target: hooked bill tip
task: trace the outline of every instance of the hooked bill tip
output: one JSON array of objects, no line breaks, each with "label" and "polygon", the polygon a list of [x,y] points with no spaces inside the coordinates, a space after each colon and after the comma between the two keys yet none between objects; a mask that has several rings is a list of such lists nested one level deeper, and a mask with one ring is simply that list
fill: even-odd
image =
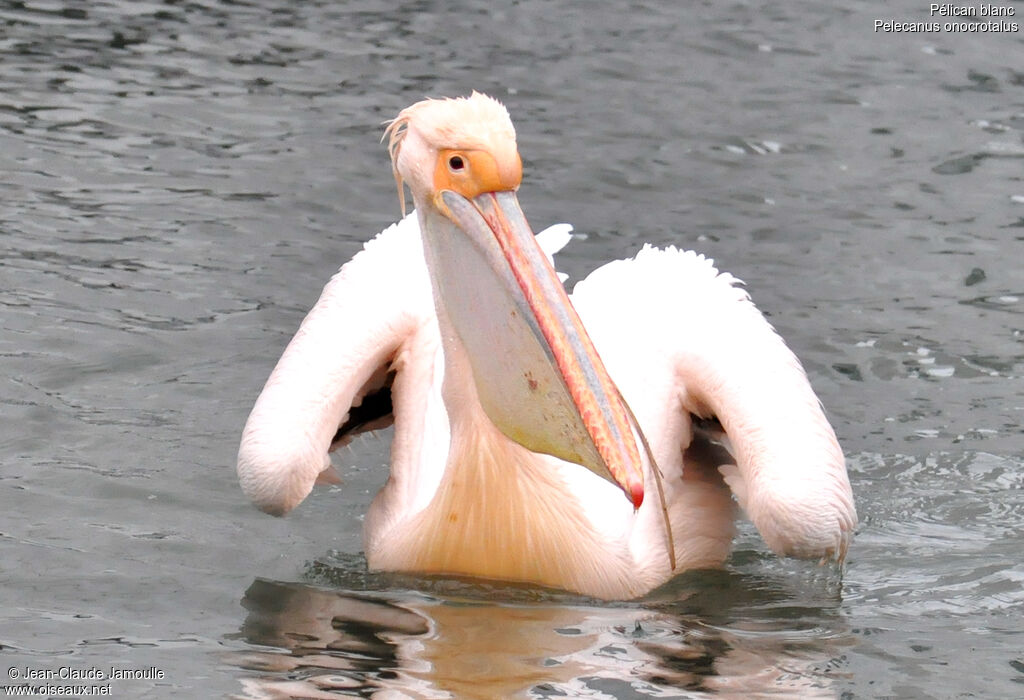
[{"label": "hooked bill tip", "polygon": [[629,494],[629,498],[635,509],[639,509],[644,499],[644,489],[642,481],[636,481],[630,485]]}]

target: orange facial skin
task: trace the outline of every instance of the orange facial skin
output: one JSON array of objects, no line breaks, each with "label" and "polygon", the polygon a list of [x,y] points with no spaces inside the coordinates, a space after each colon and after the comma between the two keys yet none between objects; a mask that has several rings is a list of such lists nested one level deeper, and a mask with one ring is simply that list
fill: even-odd
[{"label": "orange facial skin", "polygon": [[517,152],[513,152],[510,157],[503,158],[499,161],[487,150],[468,150],[443,149],[439,153],[434,172],[434,182],[435,204],[443,211],[447,210],[439,194],[446,190],[453,191],[471,201],[481,194],[489,192],[510,191],[518,189],[522,179],[522,162]]}]

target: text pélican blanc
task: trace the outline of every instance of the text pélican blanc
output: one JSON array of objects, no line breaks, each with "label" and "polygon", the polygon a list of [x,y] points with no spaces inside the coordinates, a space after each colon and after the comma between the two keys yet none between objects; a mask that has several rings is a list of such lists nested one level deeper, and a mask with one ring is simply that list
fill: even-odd
[{"label": "text p\u00e9lican blanc", "polygon": [[[929,32],[964,33],[978,34],[983,33],[1008,33],[1019,32],[1019,22],[1001,19],[990,19],[986,21],[904,21],[892,19],[876,19],[873,24],[875,32],[890,33],[925,33]],[[960,5],[949,3],[930,3],[929,8],[929,17],[934,18],[944,17],[959,18],[1007,18],[1016,16],[1016,8],[1012,6],[987,3]]]}]

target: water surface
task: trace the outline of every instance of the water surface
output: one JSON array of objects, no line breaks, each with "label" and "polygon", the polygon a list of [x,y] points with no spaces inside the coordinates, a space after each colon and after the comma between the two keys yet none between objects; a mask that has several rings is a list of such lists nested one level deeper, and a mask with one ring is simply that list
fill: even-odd
[{"label": "water surface", "polygon": [[[0,658],[17,668],[160,668],[165,678],[113,682],[114,697],[333,697],[349,695],[596,697],[1015,697],[1024,693],[1024,431],[1024,266],[1024,42],[1021,33],[888,35],[871,31],[875,18],[926,20],[926,3],[641,3],[616,7],[568,2],[466,3],[83,2],[0,2],[0,591]],[[747,525],[724,572],[689,572],[643,601],[611,605],[552,592],[367,574],[360,550],[361,517],[386,474],[387,436],[363,438],[336,458],[345,486],[320,490],[285,520],[268,518],[247,504],[232,468],[241,426],[268,372],[327,278],[371,236],[399,216],[380,124],[423,96],[464,94],[474,87],[505,100],[516,121],[527,175],[520,198],[535,228],[569,220],[584,234],[558,260],[574,278],[647,242],[694,247],[740,278],[803,361],[845,447],[862,522],[844,573],[774,557]]]}]

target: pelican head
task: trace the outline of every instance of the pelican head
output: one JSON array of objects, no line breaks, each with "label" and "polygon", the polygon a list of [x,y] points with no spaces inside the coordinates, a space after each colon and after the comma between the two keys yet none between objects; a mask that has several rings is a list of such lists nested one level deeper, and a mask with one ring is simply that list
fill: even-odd
[{"label": "pelican head", "polygon": [[402,111],[388,128],[389,148],[400,195],[404,183],[409,187],[418,213],[426,258],[447,353],[456,341],[468,359],[480,404],[490,421],[508,438],[531,450],[581,465],[620,487],[636,508],[642,502],[644,491],[643,471],[637,444],[639,429],[605,368],[547,257],[538,245],[515,196],[523,175],[515,132],[506,109],[494,99],[474,92],[470,97],[422,101]]}]

